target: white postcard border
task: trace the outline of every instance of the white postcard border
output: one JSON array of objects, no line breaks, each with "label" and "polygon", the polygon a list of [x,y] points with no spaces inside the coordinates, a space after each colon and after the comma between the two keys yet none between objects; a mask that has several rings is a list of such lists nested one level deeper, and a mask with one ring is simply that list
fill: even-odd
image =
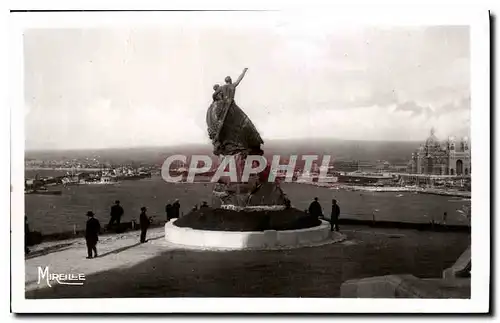
[{"label": "white postcard border", "polygon": [[[400,312],[452,313],[485,312],[489,308],[490,246],[490,190],[489,186],[490,172],[490,149],[489,127],[490,123],[489,64],[489,24],[487,11],[474,12],[471,8],[464,10],[438,10],[430,8],[394,11],[386,8],[362,10],[355,8],[343,10],[336,9],[330,12],[312,13],[301,18],[316,22],[340,24],[349,23],[396,25],[451,24],[471,24],[471,71],[472,115],[471,144],[475,170],[472,182],[472,251],[475,261],[472,270],[471,300],[452,299],[448,300],[408,299],[325,299],[233,298],[199,298],[91,299],[24,300],[24,190],[24,116],[22,32],[24,28],[49,28],[110,26],[117,27],[145,23],[150,25],[180,22],[188,23],[182,13],[140,13],[130,12],[118,13],[15,13],[10,15],[9,72],[9,84],[12,130],[12,162],[11,169],[13,190],[11,195],[12,209],[12,311],[18,313],[33,313],[60,312],[64,313],[99,312],[149,312],[153,313],[174,312],[305,312],[328,313],[333,312],[354,313]],[[244,19],[235,12],[223,14],[225,19],[236,19],[241,23],[256,24],[256,17],[254,12],[243,13]],[[275,23],[273,16],[282,19],[297,19],[297,11],[285,17],[282,13],[263,13],[269,18],[259,19],[259,26]],[[213,19],[204,13],[188,13],[202,18],[189,21],[195,23]],[[163,18],[169,14],[168,22]]]}]

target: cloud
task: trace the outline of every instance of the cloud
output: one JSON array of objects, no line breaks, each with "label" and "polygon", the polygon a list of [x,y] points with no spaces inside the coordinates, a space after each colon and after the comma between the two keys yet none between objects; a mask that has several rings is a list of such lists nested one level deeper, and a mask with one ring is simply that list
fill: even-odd
[{"label": "cloud", "polygon": [[416,103],[413,101],[405,101],[407,102],[400,103],[396,105],[395,111],[399,111],[410,112],[412,117],[417,117],[423,114],[429,115],[432,114],[432,110],[428,107],[421,106]]},{"label": "cloud", "polygon": [[211,101],[212,85],[223,81],[226,74],[236,78],[245,66],[250,71],[237,89],[236,98],[238,104],[250,117],[265,139],[325,136],[344,138],[410,139],[427,136],[430,121],[443,126],[444,131],[454,131],[470,120],[470,106],[460,98],[470,96],[469,29],[446,26],[436,27],[398,27],[393,28],[305,26],[299,23],[290,23],[277,28],[225,28],[210,26],[187,28],[176,26],[154,29],[28,30],[25,34],[25,86],[27,146],[32,148],[114,146],[162,144],[166,145],[193,142],[208,142],[206,136],[205,113]]},{"label": "cloud", "polygon": [[453,101],[441,106],[436,110],[435,115],[438,116],[450,114],[454,114],[459,113],[465,111],[466,113],[470,113],[470,97],[465,97],[461,99]]}]

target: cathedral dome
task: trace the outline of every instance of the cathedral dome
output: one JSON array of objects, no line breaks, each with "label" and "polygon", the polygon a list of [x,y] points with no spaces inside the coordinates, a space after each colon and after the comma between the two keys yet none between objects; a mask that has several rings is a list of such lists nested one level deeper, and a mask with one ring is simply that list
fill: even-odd
[{"label": "cathedral dome", "polygon": [[430,135],[425,142],[425,146],[428,147],[432,147],[437,146],[439,145],[439,141],[437,137],[436,137],[434,133],[435,133],[434,128],[432,128],[431,131]]}]

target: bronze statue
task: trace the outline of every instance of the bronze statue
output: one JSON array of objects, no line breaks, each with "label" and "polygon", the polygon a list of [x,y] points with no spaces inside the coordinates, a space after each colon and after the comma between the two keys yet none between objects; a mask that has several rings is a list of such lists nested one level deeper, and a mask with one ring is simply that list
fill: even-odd
[{"label": "bronze statue", "polygon": [[228,205],[244,207],[264,205],[269,206],[284,205],[283,191],[274,183],[268,183],[258,178],[251,178],[245,183],[241,182],[241,176],[246,157],[250,155],[264,155],[261,147],[263,140],[254,125],[249,118],[237,105],[234,100],[236,88],[247,72],[247,68],[245,68],[234,84],[228,75],[225,79],[225,84],[221,86],[217,84],[213,86],[214,92],[212,96],[213,101],[207,112],[207,119],[208,133],[213,145],[215,155],[220,157],[227,156],[234,156],[236,163],[237,182],[223,181],[216,183],[213,193],[213,206]]},{"label": "bronze statue", "polygon": [[228,75],[225,79],[225,85],[219,86],[218,84],[214,85],[213,101],[207,112],[207,119],[208,133],[214,148],[214,154],[218,156],[223,156],[240,154],[243,157],[249,155],[262,155],[263,153],[260,146],[263,142],[262,138],[249,118],[237,105],[234,100],[236,87],[237,87],[247,72],[247,68],[245,68],[234,84]]}]

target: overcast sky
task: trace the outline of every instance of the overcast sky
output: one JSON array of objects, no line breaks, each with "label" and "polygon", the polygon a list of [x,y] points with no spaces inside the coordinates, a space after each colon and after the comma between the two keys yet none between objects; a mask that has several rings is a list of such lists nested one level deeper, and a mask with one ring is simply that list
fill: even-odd
[{"label": "overcast sky", "polygon": [[295,138],[325,138],[376,140],[425,140],[434,125],[438,137],[470,135],[470,78],[469,29],[465,27],[407,27],[387,28],[359,27],[318,29],[288,25],[274,28],[166,27],[162,29],[103,29],[27,30],[24,35],[25,57],[26,149],[66,148],[96,148],[165,145],[208,142],[205,120],[206,111],[210,103],[213,83],[222,83],[225,76],[230,74],[235,80],[245,66],[249,71],[237,90],[236,102],[249,115],[264,139]]}]

